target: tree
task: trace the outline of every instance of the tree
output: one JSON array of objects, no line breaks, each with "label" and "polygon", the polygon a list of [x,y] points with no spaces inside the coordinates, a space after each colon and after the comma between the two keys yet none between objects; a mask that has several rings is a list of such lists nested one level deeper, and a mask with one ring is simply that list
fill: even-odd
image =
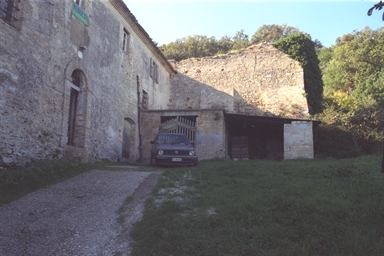
[{"label": "tree", "polygon": [[251,45],[249,39],[248,35],[245,34],[243,29],[237,32],[236,33],[232,40],[233,40],[233,43],[232,50],[238,50],[246,48],[250,46]]},{"label": "tree", "polygon": [[302,33],[298,33],[296,34],[290,35],[277,41],[273,46],[292,57],[294,59],[298,61],[303,68],[304,72],[304,83],[305,91],[307,95],[307,100],[310,114],[314,114],[322,112],[323,84],[321,71],[319,67],[319,61],[316,52],[315,47],[315,43],[311,39],[309,35]]},{"label": "tree", "polygon": [[346,34],[339,38],[334,46],[322,49],[319,55],[321,69],[323,73],[325,113],[329,113],[333,118],[333,124],[341,128],[346,131],[350,132],[356,145],[365,143],[365,141],[379,141],[384,139],[384,48],[384,28],[372,30],[368,27],[361,30]]},{"label": "tree", "polygon": [[[342,40],[332,48],[331,58],[329,55],[326,64],[321,64],[323,71],[323,80],[325,84],[325,95],[328,96],[336,92],[342,92],[346,93],[357,100],[358,102],[362,102],[371,97],[375,100],[379,99],[383,92],[382,84],[375,83],[380,77],[384,67],[384,28],[373,30],[367,27],[360,31],[355,31],[344,38],[348,38],[348,40]],[[326,57],[320,53],[320,60]]]},{"label": "tree", "polygon": [[[368,16],[370,16],[371,15],[373,10],[375,9],[380,10],[384,7],[384,2],[383,4],[381,0],[380,1],[379,3],[374,5],[373,7],[368,10]],[[384,140],[382,144],[383,148],[382,162],[381,167],[381,172],[384,173]],[[384,12],[383,15],[382,19],[384,22]]]},{"label": "tree", "polygon": [[344,34],[342,37],[338,37],[336,40],[336,45],[340,45],[346,43],[347,43],[353,40],[355,36],[352,34]]},{"label": "tree", "polygon": [[[380,2],[379,3],[374,5],[373,7],[369,9],[367,15],[370,16],[371,16],[374,9],[378,10],[382,10],[383,6],[384,8],[384,3],[380,0]],[[384,22],[384,12],[383,14],[383,17],[382,18]]]},{"label": "tree", "polygon": [[[218,40],[214,37],[209,37],[200,35],[188,36],[165,45],[160,46],[159,48],[167,59],[173,59],[177,61],[194,57],[198,57],[213,56],[219,54],[225,54],[232,50],[238,50],[247,48],[252,44],[256,44],[262,42],[273,43],[282,38],[299,32],[299,29],[284,24],[282,25],[264,25],[256,31],[251,40],[250,40],[248,35],[243,30],[237,31],[233,37],[225,36]],[[323,47],[320,41],[316,40],[314,42],[316,51],[319,52]],[[307,34],[308,37],[311,37]]]},{"label": "tree", "polygon": [[196,57],[212,56],[216,54],[219,50],[217,41],[214,37],[210,37],[199,35],[193,35],[195,36],[190,36],[179,39],[166,45],[162,45],[160,48],[164,55],[168,59],[174,59],[178,61],[189,58]]},{"label": "tree", "polygon": [[222,37],[218,42],[217,40],[217,50],[218,48],[217,54],[224,54],[230,51],[233,47],[234,42],[233,42],[231,38],[227,36]]},{"label": "tree", "polygon": [[266,43],[274,43],[280,39],[286,37],[290,35],[295,34],[300,32],[298,28],[292,27],[285,24],[279,25],[273,24],[271,25],[264,25],[257,30],[251,38],[251,43],[253,44]]}]

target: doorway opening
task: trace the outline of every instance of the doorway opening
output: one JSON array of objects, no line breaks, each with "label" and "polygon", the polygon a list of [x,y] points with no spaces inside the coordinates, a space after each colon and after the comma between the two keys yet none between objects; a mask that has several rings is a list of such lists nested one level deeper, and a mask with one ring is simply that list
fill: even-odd
[{"label": "doorway opening", "polygon": [[69,107],[68,109],[69,113],[68,118],[67,141],[67,145],[83,148],[85,145],[85,137],[87,100],[86,89],[85,76],[81,70],[74,70],[72,74],[72,82],[69,95]]},{"label": "doorway opening", "polygon": [[133,150],[133,148],[135,144],[135,125],[134,121],[130,118],[124,118],[123,125],[123,132],[122,151],[122,158],[128,160],[133,160],[135,153]]}]

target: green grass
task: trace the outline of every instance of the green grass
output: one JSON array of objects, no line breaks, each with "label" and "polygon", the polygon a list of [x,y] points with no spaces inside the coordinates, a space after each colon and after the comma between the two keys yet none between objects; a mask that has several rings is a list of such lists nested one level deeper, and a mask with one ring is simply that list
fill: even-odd
[{"label": "green grass", "polygon": [[136,224],[132,236],[134,240],[132,255],[324,255],[384,255],[384,175],[380,171],[381,158],[377,156],[368,156],[359,158],[339,160],[327,159],[323,160],[255,161],[231,161],[227,160],[203,161],[195,168],[178,168],[164,169],[164,176],[160,179],[152,197],[146,202],[146,211],[141,221]]},{"label": "green grass", "polygon": [[[6,169],[0,170],[0,206],[13,201],[34,191],[65,180],[87,171],[94,169],[105,170],[126,170],[121,168],[115,168],[112,166],[126,166],[128,163],[121,163],[101,162],[93,164],[73,161],[50,160],[48,161],[35,161],[30,163],[25,167],[20,167],[13,169]],[[135,171],[149,169],[144,166],[138,166],[138,169],[127,169]]]}]

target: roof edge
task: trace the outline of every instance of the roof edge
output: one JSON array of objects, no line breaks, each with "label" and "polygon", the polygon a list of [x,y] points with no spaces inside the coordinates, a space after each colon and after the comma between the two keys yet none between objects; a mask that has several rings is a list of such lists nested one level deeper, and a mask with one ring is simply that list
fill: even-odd
[{"label": "roof edge", "polygon": [[225,113],[225,116],[230,117],[246,118],[250,119],[269,120],[273,120],[279,122],[294,122],[292,121],[298,122],[302,121],[303,122],[311,122],[315,124],[319,124],[322,122],[317,120],[303,119],[288,118],[280,117],[274,117],[267,116],[249,115],[243,114],[229,113]]},{"label": "roof edge", "polygon": [[134,31],[149,49],[154,55],[158,57],[162,65],[166,68],[169,73],[178,73],[174,69],[172,65],[171,65],[157,46],[153,41],[146,31],[144,29],[138,22],[136,18],[128,8],[125,3],[121,0],[109,0],[109,1],[116,9],[126,21],[127,21]]}]

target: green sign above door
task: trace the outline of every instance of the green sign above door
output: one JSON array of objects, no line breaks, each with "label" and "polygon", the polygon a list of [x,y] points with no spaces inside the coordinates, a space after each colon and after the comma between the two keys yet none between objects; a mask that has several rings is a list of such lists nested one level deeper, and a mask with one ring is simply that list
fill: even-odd
[{"label": "green sign above door", "polygon": [[88,25],[88,16],[77,4],[73,2],[72,9],[72,13],[86,25]]}]

